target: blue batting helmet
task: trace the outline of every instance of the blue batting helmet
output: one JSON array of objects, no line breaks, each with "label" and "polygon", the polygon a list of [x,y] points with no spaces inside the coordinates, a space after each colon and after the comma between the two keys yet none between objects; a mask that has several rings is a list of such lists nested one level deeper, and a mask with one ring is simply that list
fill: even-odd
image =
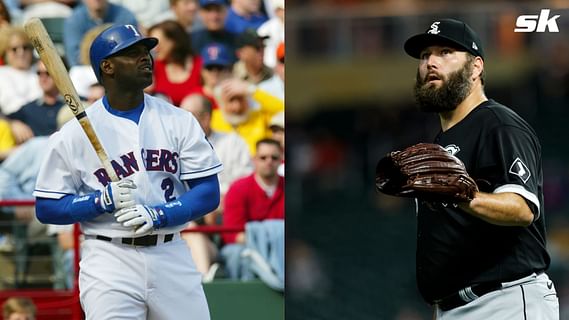
[{"label": "blue batting helmet", "polygon": [[150,37],[145,37],[132,25],[114,25],[100,33],[94,40],[90,48],[90,61],[94,72],[98,80],[101,81],[100,63],[104,59],[120,51],[138,43],[144,44],[149,50],[155,47],[158,43],[158,39]]}]

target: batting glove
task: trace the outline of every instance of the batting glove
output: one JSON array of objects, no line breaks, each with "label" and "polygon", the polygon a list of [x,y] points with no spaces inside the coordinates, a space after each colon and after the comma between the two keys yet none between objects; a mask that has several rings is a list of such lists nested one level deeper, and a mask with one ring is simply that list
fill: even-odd
[{"label": "batting glove", "polygon": [[124,228],[135,227],[135,235],[144,234],[152,230],[157,230],[166,225],[166,217],[162,209],[152,207],[144,205],[135,205],[135,206],[119,210],[114,215],[117,221],[122,224]]},{"label": "batting glove", "polygon": [[95,201],[101,207],[104,212],[114,212],[115,210],[134,206],[135,204],[133,193],[133,190],[137,188],[135,184],[132,180],[127,179],[116,182],[112,182],[108,184],[103,191],[98,191],[99,195]]}]

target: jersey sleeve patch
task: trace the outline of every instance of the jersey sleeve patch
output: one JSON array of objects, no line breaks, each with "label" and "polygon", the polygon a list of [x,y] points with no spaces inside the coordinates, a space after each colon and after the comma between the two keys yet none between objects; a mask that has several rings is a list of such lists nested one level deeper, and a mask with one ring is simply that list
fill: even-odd
[{"label": "jersey sleeve patch", "polygon": [[531,176],[531,173],[527,165],[526,165],[519,157],[514,160],[509,169],[509,173],[519,177],[523,182],[524,184],[528,181]]}]

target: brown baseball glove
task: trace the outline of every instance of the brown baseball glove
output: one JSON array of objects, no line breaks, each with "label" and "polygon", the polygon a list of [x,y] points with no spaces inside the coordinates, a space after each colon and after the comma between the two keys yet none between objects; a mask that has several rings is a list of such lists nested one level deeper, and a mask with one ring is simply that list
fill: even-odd
[{"label": "brown baseball glove", "polygon": [[399,151],[391,152],[379,161],[376,168],[376,186],[377,190],[389,195],[418,198],[423,200],[464,202],[472,200],[478,188],[475,182],[468,174],[464,165],[461,160],[447,152],[444,148],[436,144],[420,143]]}]

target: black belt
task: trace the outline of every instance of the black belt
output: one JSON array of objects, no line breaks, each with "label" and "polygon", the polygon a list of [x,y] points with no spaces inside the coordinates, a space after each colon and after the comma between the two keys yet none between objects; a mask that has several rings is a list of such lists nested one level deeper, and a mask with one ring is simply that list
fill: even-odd
[{"label": "black belt", "polygon": [[[122,244],[125,244],[137,246],[156,246],[158,243],[158,235],[149,235],[140,237],[132,238],[120,238]],[[100,235],[95,236],[96,239],[105,241],[112,242],[112,238]],[[174,234],[164,234],[164,243],[172,241]]]},{"label": "black belt", "polygon": [[455,293],[436,301],[435,302],[441,310],[446,311],[465,305],[470,302],[486,294],[497,290],[502,288],[502,282],[487,282],[485,283],[475,284],[469,287],[459,290],[459,292]]}]

